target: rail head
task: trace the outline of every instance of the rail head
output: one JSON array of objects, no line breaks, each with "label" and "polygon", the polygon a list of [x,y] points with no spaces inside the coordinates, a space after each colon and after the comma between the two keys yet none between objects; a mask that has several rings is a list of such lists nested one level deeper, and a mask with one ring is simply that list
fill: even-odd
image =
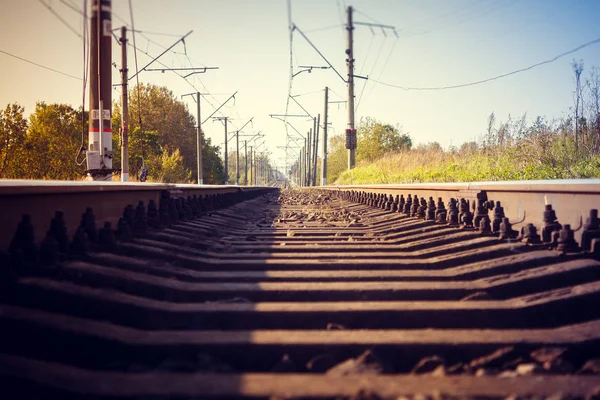
[{"label": "rail head", "polygon": [[178,190],[184,192],[190,190],[202,192],[228,192],[262,190],[268,188],[263,186],[210,185],[182,184],[157,183],[147,182],[142,183],[136,182],[109,182],[87,181],[67,181],[45,180],[0,180],[0,196],[14,196],[74,194],[79,193],[128,192],[143,192],[169,190]]},{"label": "rail head", "polygon": [[[451,198],[470,200],[472,210],[480,198],[494,203],[500,202],[505,215],[513,223],[517,221],[521,224],[519,228],[528,224],[534,224],[539,230],[547,223],[544,219],[545,213],[550,206],[555,213],[559,223],[564,225],[568,224],[575,229],[585,223],[592,210],[598,209],[600,202],[600,179],[579,179],[575,180],[546,180],[524,181],[445,183],[384,184],[368,185],[332,185],[317,188],[333,191],[351,191],[376,195],[409,196],[417,196],[426,200],[432,197],[434,201],[441,199],[447,204]],[[581,231],[577,231],[574,236],[578,241],[581,237]]]},{"label": "rail head", "polygon": [[577,194],[581,193],[600,194],[600,179],[580,179],[568,180],[545,180],[511,181],[469,182],[435,183],[384,184],[348,185],[330,185],[317,188],[332,190],[361,190],[370,191],[393,190],[397,191],[402,190],[409,191],[413,190],[422,191],[441,191],[456,192],[474,190],[497,192],[528,193],[564,193]]},{"label": "rail head", "polygon": [[37,242],[43,239],[50,223],[56,211],[61,211],[70,236],[74,233],[80,224],[82,213],[91,207],[99,225],[109,221],[115,228],[127,205],[137,206],[142,201],[146,207],[151,201],[158,205],[166,192],[168,196],[185,198],[192,197],[220,196],[227,195],[239,199],[277,188],[260,186],[210,185],[120,182],[69,181],[20,180],[0,180],[0,224],[3,228],[0,232],[0,250],[7,249],[23,216],[28,214],[34,228],[34,237]]}]

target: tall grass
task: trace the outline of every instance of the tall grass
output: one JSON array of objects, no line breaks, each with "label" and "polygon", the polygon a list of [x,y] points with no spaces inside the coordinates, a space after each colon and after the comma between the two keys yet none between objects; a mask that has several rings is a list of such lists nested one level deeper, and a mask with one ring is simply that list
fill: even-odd
[{"label": "tall grass", "polygon": [[449,182],[554,179],[585,178],[600,178],[600,155],[595,144],[598,140],[597,135],[580,138],[576,147],[573,133],[558,127],[551,127],[546,124],[540,127],[527,129],[518,134],[499,137],[493,132],[478,143],[470,143],[444,152],[438,145],[421,147],[386,154],[372,163],[360,163],[355,169],[342,172],[335,183],[339,184],[382,183]]}]

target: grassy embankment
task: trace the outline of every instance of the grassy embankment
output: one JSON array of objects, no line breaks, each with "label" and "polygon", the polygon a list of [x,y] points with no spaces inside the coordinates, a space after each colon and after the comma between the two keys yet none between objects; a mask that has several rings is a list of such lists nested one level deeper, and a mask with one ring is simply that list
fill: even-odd
[{"label": "grassy embankment", "polygon": [[334,182],[338,184],[414,183],[419,182],[460,182],[553,179],[600,178],[600,156],[581,145],[577,151],[572,140],[556,136],[545,142],[535,141],[520,141],[513,145],[488,147],[480,146],[458,150],[444,151],[437,149],[420,148],[387,154],[371,163],[361,162],[355,169],[342,172]]}]

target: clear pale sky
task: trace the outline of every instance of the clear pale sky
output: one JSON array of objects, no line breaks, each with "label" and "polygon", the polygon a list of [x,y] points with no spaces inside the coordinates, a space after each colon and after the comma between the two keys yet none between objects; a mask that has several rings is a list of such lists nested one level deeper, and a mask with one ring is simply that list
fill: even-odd
[{"label": "clear pale sky", "polygon": [[[311,40],[340,73],[345,76],[345,33],[342,26],[346,5],[355,7],[355,21],[372,22],[396,26],[398,40],[390,30],[357,26],[355,30],[355,73],[400,86],[431,87],[459,84],[488,78],[544,61],[600,36],[600,0],[594,0],[305,0],[291,0],[291,19]],[[191,92],[213,93],[202,98],[203,118],[237,89],[236,101],[230,103],[217,115],[232,117],[232,131],[254,116],[253,124],[244,130],[246,135],[262,130],[274,162],[283,168],[286,153],[278,147],[286,144],[285,125],[268,114],[284,114],[288,92],[290,51],[287,0],[133,0],[135,30],[182,35],[193,29],[184,46],[180,44],[159,60],[175,69],[192,66],[219,66],[217,70],[188,78],[189,83],[173,73],[141,72],[141,81],[170,87],[176,96]],[[573,106],[573,59],[584,60],[584,78],[592,66],[600,66],[600,44],[595,44],[547,65],[499,80],[470,87],[441,91],[409,91],[379,85],[371,81],[356,80],[357,120],[368,115],[389,124],[399,124],[418,144],[436,141],[447,147],[475,139],[485,131],[487,118],[492,111],[500,121],[527,113],[530,121],[539,115],[552,119],[566,116]],[[38,0],[0,0],[0,50],[77,77],[83,76],[82,40]],[[82,82],[1,54],[0,107],[12,102],[22,103],[29,115],[34,109],[36,101],[67,103],[79,108],[82,100]],[[298,74],[293,80],[292,95],[310,93],[296,98],[313,115],[323,112],[323,88],[328,85],[332,90],[329,100],[345,100],[347,86],[332,70],[315,70]],[[43,0],[78,33],[82,31],[82,16],[65,4],[83,10],[83,0]],[[326,64],[296,31],[293,36],[293,66],[296,73],[299,65],[321,66]],[[155,57],[178,37],[149,34],[144,37],[136,34],[137,47]],[[124,0],[113,0],[113,29],[131,23],[128,2]],[[342,133],[346,126],[347,111],[344,105],[332,104],[329,109],[333,133]],[[207,121],[202,130],[220,146],[223,142],[223,128],[220,122]],[[312,124],[301,117],[289,121],[304,134]],[[118,45],[113,41],[113,61],[120,65]],[[290,101],[289,114],[303,113],[299,107]],[[150,60],[145,54],[138,53],[140,68]],[[135,70],[131,48],[129,52],[130,70]],[[194,114],[195,106],[190,97],[185,100]],[[114,69],[113,82],[118,83],[120,74]],[[120,95],[115,89],[113,100]]]}]

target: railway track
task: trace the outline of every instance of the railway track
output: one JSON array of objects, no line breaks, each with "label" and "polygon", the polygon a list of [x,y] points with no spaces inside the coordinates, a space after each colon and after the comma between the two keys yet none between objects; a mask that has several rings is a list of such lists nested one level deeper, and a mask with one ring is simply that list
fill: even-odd
[{"label": "railway track", "polygon": [[595,398],[600,392],[600,322],[599,223],[595,207],[600,197],[599,182],[513,184],[380,186],[293,190],[175,185],[39,187],[8,184],[0,187],[0,206],[4,213],[0,243],[4,243],[0,284],[0,392],[11,398],[159,399],[220,398],[347,398],[351,399],[508,398]]}]

